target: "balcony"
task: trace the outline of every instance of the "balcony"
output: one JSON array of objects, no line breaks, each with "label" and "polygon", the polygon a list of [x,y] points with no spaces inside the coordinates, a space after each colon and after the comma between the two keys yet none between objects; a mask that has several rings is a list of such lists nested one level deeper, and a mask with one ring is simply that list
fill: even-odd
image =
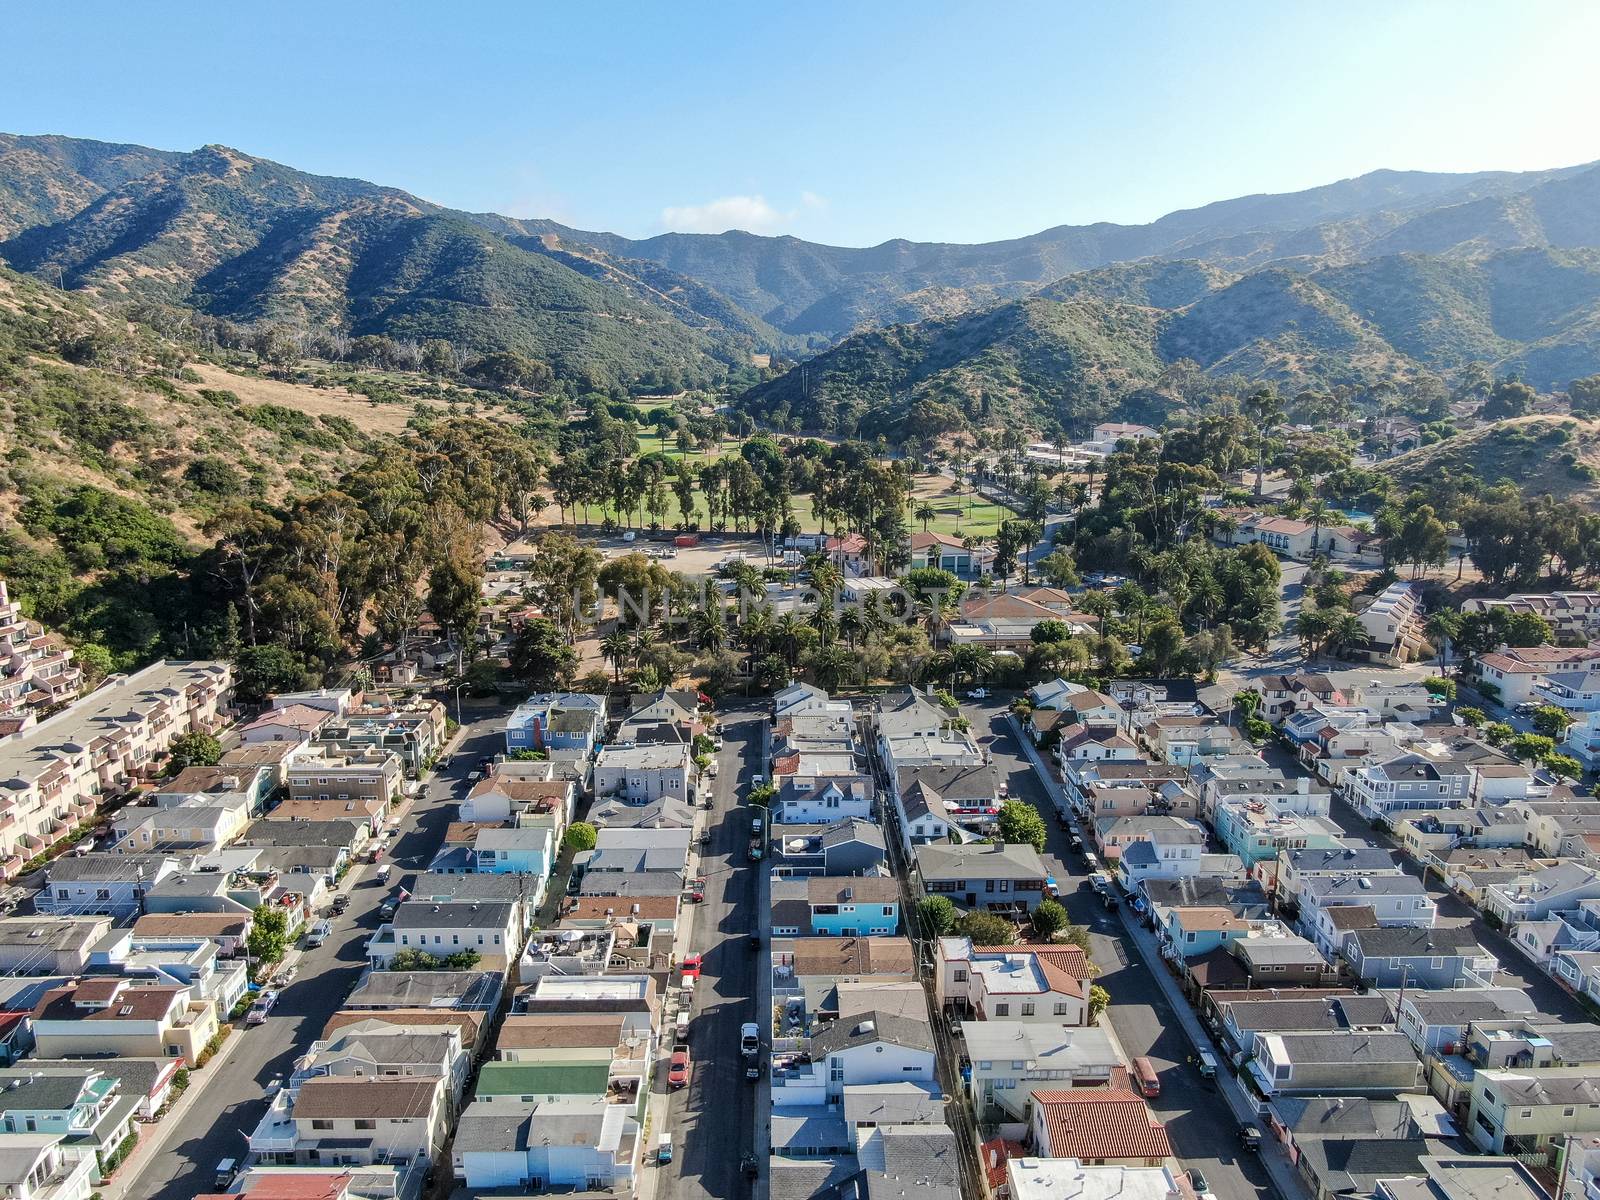
[{"label": "balcony", "polygon": [[248,1137],[250,1152],[260,1155],[294,1153],[298,1143],[297,1128],[292,1116],[292,1096],[285,1090],[276,1096],[254,1131]]}]

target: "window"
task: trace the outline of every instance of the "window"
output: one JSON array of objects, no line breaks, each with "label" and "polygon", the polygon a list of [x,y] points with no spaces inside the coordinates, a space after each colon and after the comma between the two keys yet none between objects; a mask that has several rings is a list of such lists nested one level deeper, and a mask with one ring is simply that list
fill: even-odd
[{"label": "window", "polygon": [[312,1119],[312,1126],[313,1130],[331,1130],[335,1127],[332,1119]]},{"label": "window", "polygon": [[953,974],[954,982],[961,983],[966,982],[968,978],[968,974],[966,968],[955,968]]},{"label": "window", "polygon": [[1032,1002],[1023,1002],[1021,1009],[1021,1015],[1025,1017],[1035,1015],[1035,1004]]},{"label": "window", "polygon": [[1009,1003],[999,1003],[995,1005],[995,1013],[996,1017],[1005,1017],[1009,1015]]},{"label": "window", "polygon": [[1069,1014],[1069,1006],[1067,1002],[1063,1001],[1057,1001],[1054,1005],[1054,1015],[1059,1016],[1065,1016]]}]

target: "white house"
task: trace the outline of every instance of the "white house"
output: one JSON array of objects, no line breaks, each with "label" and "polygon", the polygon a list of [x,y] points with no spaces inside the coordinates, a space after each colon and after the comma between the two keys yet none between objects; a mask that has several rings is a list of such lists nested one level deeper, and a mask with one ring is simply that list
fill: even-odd
[{"label": "white house", "polygon": [[687,799],[689,792],[691,763],[690,746],[682,744],[654,744],[631,746],[608,746],[602,749],[594,762],[593,791],[596,797],[621,795],[630,803],[647,804],[662,798]]},{"label": "white house", "polygon": [[834,776],[806,778],[792,777],[785,780],[770,810],[774,822],[782,824],[829,824],[845,818],[872,819],[874,790],[871,779],[865,776]]}]

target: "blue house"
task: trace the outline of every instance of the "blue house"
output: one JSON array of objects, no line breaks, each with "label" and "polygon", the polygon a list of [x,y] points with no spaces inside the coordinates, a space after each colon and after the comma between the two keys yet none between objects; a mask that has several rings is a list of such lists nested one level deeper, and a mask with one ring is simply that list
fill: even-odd
[{"label": "blue house", "polygon": [[1181,959],[1190,959],[1226,946],[1248,934],[1251,928],[1251,922],[1238,916],[1229,908],[1218,906],[1176,906],[1165,910],[1157,932],[1165,951]]},{"label": "blue house", "polygon": [[606,702],[604,697],[577,693],[543,693],[528,698],[508,717],[505,734],[507,754],[522,750],[541,750],[583,754],[592,753],[600,743],[606,723]]},{"label": "blue house", "polygon": [[546,824],[522,827],[500,827],[479,830],[473,848],[474,867],[478,873],[526,875],[530,877],[529,894],[535,904],[542,902],[546,884],[553,867],[557,850],[553,829]]},{"label": "blue house", "polygon": [[806,880],[811,936],[892,936],[898,932],[900,916],[900,889],[897,879],[881,876],[813,876]]}]

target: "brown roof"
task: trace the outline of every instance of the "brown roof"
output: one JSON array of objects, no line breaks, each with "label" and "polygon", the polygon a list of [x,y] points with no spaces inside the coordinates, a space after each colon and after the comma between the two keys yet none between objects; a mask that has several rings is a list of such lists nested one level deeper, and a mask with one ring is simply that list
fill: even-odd
[{"label": "brown roof", "polygon": [[287,821],[291,820],[320,821],[350,819],[364,815],[369,819],[385,809],[386,803],[383,797],[358,798],[354,797],[346,800],[333,800],[291,799],[280,802],[265,818],[270,821]]},{"label": "brown roof", "polygon": [[624,1023],[623,1016],[616,1014],[510,1014],[504,1019],[496,1044],[502,1049],[586,1048],[591,1047],[612,1048],[620,1043]]},{"label": "brown roof", "polygon": [[218,767],[233,768],[277,765],[298,750],[299,746],[292,742],[260,742],[240,745],[224,753],[218,763]]},{"label": "brown roof", "polygon": [[246,729],[276,725],[282,725],[298,729],[314,731],[334,719],[334,714],[330,711],[301,704],[292,704],[279,709],[268,710],[247,725]]},{"label": "brown roof", "polygon": [[1222,932],[1232,930],[1249,928],[1251,923],[1236,916],[1230,909],[1219,906],[1188,906],[1175,908],[1174,912],[1180,914],[1182,926],[1186,930],[1202,930]]},{"label": "brown roof", "polygon": [[491,776],[477,783],[468,794],[474,797],[492,792],[503,795],[516,802],[534,802],[542,800],[564,801],[572,786],[568,780],[529,780]]},{"label": "brown roof", "polygon": [[476,841],[478,833],[483,830],[503,828],[503,824],[496,822],[475,822],[455,821],[448,824],[444,838],[444,844],[471,844]]},{"label": "brown roof", "polygon": [[251,923],[250,915],[239,914],[197,912],[170,914],[150,914],[138,918],[133,927],[135,937],[195,936],[200,937],[237,936],[247,931]]},{"label": "brown roof", "polygon": [[424,1117],[434,1108],[441,1081],[438,1077],[414,1077],[402,1079],[384,1079],[349,1077],[314,1077],[301,1084],[291,1114],[296,1118],[342,1118],[363,1117],[402,1119]]},{"label": "brown roof", "polygon": [[908,974],[914,970],[914,960],[911,944],[907,939],[890,937],[809,937],[792,939],[795,974],[801,976],[831,975]]},{"label": "brown roof", "polygon": [[880,904],[897,902],[899,898],[899,882],[893,878],[878,876],[848,877],[813,876],[807,880],[808,900],[813,904],[859,903]]},{"label": "brown roof", "polygon": [[1350,905],[1348,906],[1334,906],[1325,910],[1329,921],[1333,928],[1340,931],[1378,928],[1378,923],[1373,905]]},{"label": "brown roof", "polygon": [[1173,1154],[1164,1125],[1151,1115],[1143,1099],[1136,1094],[1105,1089],[1077,1089],[1066,1091],[1037,1091],[1033,1093],[1047,1132],[1051,1157],[1070,1157],[1086,1161],[1165,1159]]},{"label": "brown roof", "polygon": [[[91,986],[86,993],[80,993],[78,986],[55,988],[46,992],[33,1011],[33,1020],[86,1021],[161,1021],[173,1006],[174,1000],[188,993],[186,988],[174,985],[157,986],[127,987],[117,990]],[[80,995],[82,1000],[106,1006],[93,1008],[79,1007]]]},{"label": "brown roof", "polygon": [[362,1021],[379,1020],[398,1025],[453,1025],[460,1028],[463,1045],[475,1045],[481,1028],[477,1015],[469,1011],[414,1008],[396,1008],[392,1009],[346,1010],[334,1013],[322,1030],[321,1038],[329,1040],[340,1028]]},{"label": "brown roof", "polygon": [[601,920],[609,916],[620,921],[642,921],[672,919],[676,917],[679,905],[679,897],[675,896],[580,896],[562,913],[566,919]]}]

